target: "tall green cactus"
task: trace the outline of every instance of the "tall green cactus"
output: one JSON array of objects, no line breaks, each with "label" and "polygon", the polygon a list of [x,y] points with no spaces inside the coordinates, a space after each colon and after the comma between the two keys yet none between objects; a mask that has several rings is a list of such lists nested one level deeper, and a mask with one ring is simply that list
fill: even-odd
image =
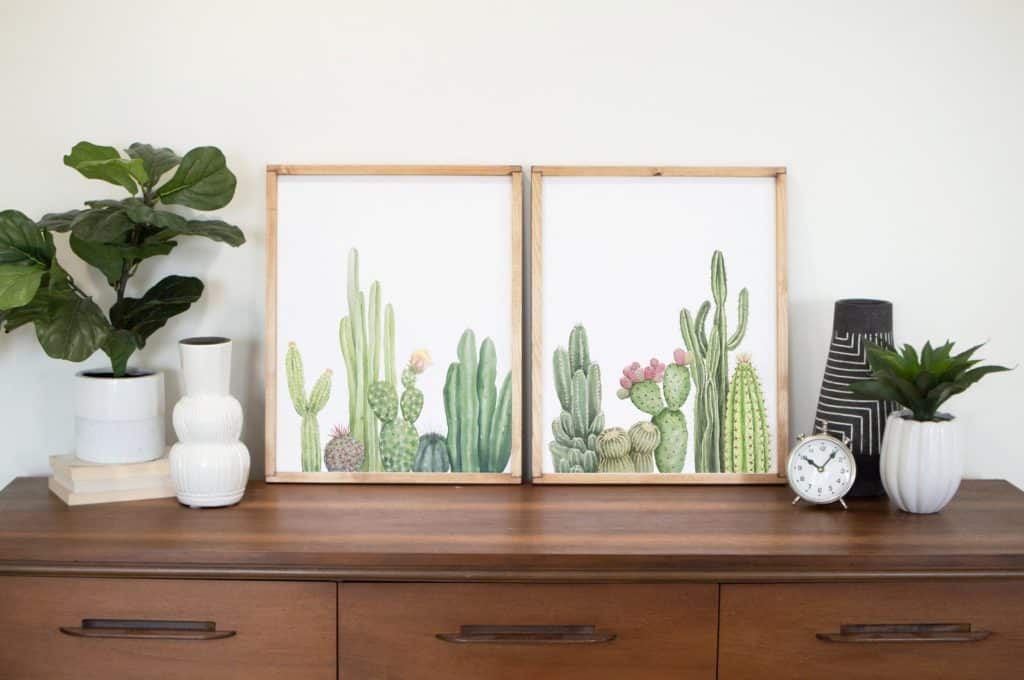
[{"label": "tall green cactus", "polygon": [[629,398],[638,409],[652,416],[651,421],[660,434],[654,453],[654,461],[660,473],[680,473],[685,465],[688,439],[687,420],[681,409],[690,392],[691,380],[687,354],[680,349],[676,349],[673,354],[673,363],[667,365],[654,358],[647,367],[643,367],[637,362],[624,367],[617,396],[622,399]]},{"label": "tall green cactus", "polygon": [[303,472],[319,472],[321,467],[320,431],[317,414],[327,405],[330,395],[332,372],[329,368],[317,379],[307,399],[305,392],[305,381],[303,363],[296,343],[290,341],[285,357],[288,391],[296,413],[301,417],[300,437],[301,453],[301,467]]},{"label": "tall green cactus", "polygon": [[691,356],[696,387],[694,414],[695,472],[723,472],[725,467],[724,424],[728,386],[728,353],[738,347],[746,332],[749,307],[748,291],[745,287],[739,292],[737,328],[730,337],[728,332],[725,307],[727,294],[727,287],[724,257],[721,251],[715,250],[711,262],[711,286],[715,310],[710,332],[705,328],[711,302],[704,300],[694,317],[685,307],[680,313],[680,328],[684,342]]},{"label": "tall green cactus", "polygon": [[771,448],[765,400],[757,374],[748,355],[742,354],[737,357],[737,363],[729,388],[726,408],[724,442],[725,450],[723,472],[766,473],[770,471]]},{"label": "tall green cactus", "polygon": [[[349,403],[349,428],[353,437],[364,444],[366,452],[360,471],[383,472],[377,420],[371,409],[368,398],[370,387],[379,380],[395,387],[395,343],[394,312],[390,303],[384,306],[383,332],[381,328],[381,302],[379,282],[375,281],[370,286],[367,305],[367,298],[359,287],[359,253],[353,247],[348,255],[347,290],[348,315],[341,319],[339,327],[339,340],[346,368]],[[384,366],[383,380],[380,374],[382,358]]]},{"label": "tall green cactus", "polygon": [[553,369],[556,392],[562,409],[559,417],[552,422],[554,438],[549,444],[554,466],[556,472],[598,472],[599,460],[597,449],[597,437],[604,429],[604,415],[601,409],[600,365],[590,360],[588,336],[583,325],[576,325],[570,333],[568,350],[562,347],[556,348],[553,358]]},{"label": "tall green cactus", "polygon": [[449,365],[443,392],[446,417],[448,425],[447,442],[453,472],[503,472],[511,455],[511,372],[506,374],[500,390],[496,389],[496,353],[493,341],[487,337],[480,346],[478,355],[475,336],[471,329],[467,329],[460,338],[457,353],[458,361]]}]

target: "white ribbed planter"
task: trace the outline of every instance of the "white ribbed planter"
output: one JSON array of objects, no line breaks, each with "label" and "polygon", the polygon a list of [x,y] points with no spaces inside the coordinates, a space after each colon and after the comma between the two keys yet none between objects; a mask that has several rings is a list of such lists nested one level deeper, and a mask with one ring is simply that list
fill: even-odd
[{"label": "white ribbed planter", "polygon": [[170,454],[171,474],[179,502],[193,507],[217,507],[237,503],[244,494],[250,466],[249,451],[239,439],[243,420],[241,405],[230,393],[231,340],[224,338],[189,338],[179,343],[184,377],[185,395],[176,405],[173,412],[173,423],[179,442],[172,447]]},{"label": "white ribbed planter", "polygon": [[75,376],[75,456],[86,461],[105,464],[123,464],[143,462],[158,459],[165,454],[165,403],[163,373],[147,372],[130,369],[125,377],[115,378],[107,371],[82,371]]},{"label": "white ribbed planter", "polygon": [[932,422],[923,422],[903,417],[902,413],[893,413],[887,420],[880,458],[881,478],[886,492],[899,508],[910,513],[928,514],[937,512],[947,505],[957,492],[962,479],[966,456],[963,427],[957,419]]}]

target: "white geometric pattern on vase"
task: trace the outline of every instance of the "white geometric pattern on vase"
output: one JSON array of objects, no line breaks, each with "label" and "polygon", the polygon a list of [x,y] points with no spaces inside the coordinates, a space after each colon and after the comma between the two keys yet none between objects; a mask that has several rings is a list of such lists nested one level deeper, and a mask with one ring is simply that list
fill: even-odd
[{"label": "white geometric pattern on vase", "polygon": [[241,404],[229,393],[231,354],[231,341],[225,338],[192,338],[181,341],[180,348],[186,395],[175,405],[173,413],[174,428],[179,440],[172,448],[170,454],[171,475],[179,502],[192,507],[217,507],[237,503],[244,494],[250,467],[250,455],[245,445],[239,440],[243,419]]}]

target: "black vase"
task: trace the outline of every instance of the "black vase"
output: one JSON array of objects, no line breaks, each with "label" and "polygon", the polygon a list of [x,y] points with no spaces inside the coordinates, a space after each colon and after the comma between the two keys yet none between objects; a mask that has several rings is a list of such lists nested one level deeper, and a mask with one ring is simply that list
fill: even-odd
[{"label": "black vase", "polygon": [[866,356],[866,347],[868,343],[891,348],[893,344],[892,304],[887,301],[863,299],[846,299],[835,302],[832,338],[816,412],[816,430],[823,431],[823,423],[827,423],[827,431],[840,438],[844,435],[849,438],[857,467],[857,474],[849,496],[862,497],[886,495],[880,477],[879,459],[882,439],[887,417],[899,407],[894,403],[859,398],[849,393],[849,385],[853,382],[870,378],[870,371]]}]

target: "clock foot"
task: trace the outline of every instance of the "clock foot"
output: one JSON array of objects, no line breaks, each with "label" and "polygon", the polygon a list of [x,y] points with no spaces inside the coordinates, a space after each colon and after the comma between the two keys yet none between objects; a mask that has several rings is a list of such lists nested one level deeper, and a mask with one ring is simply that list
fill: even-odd
[{"label": "clock foot", "polygon": [[847,510],[848,508],[843,498],[841,498],[840,497],[839,502],[844,510]]},{"label": "clock foot", "polygon": [[799,496],[795,497],[793,501],[792,500],[792,505],[795,505],[801,500]]}]

